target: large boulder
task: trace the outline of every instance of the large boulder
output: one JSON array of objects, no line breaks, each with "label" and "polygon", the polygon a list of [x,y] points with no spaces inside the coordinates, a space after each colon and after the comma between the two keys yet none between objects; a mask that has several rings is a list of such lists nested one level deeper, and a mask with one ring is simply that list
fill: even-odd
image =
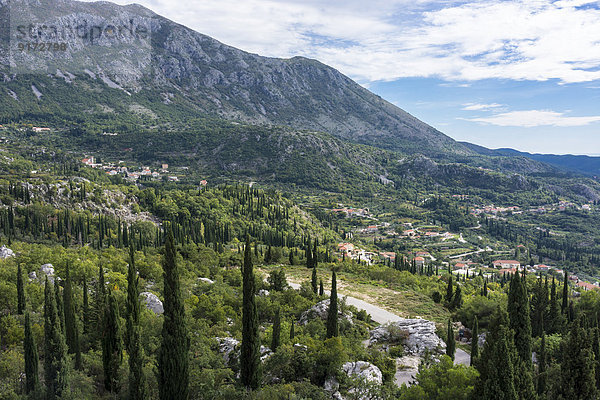
[{"label": "large boulder", "polygon": [[[234,338],[228,337],[215,337],[219,344],[219,353],[221,353],[226,364],[230,364],[236,359],[240,357],[240,341]],[[273,353],[270,348],[261,345],[260,350],[261,357],[261,361],[264,361],[272,355]]]},{"label": "large boulder", "polygon": [[4,245],[1,247],[0,248],[0,257],[1,259],[5,259],[10,257],[14,257],[15,255],[13,251],[9,248]]},{"label": "large boulder", "polygon": [[[39,270],[40,274],[39,275],[39,280],[43,280],[46,276],[50,282],[54,284],[55,278],[55,270],[52,264],[48,263],[42,265]],[[31,278],[35,275],[31,274],[28,276]],[[37,279],[37,274],[35,276]]]},{"label": "large boulder", "polygon": [[403,342],[405,355],[417,355],[421,356],[427,351],[440,352],[444,350],[446,346],[436,333],[436,327],[434,322],[423,319],[402,319],[376,328],[370,332],[369,345],[380,343],[386,343]]},{"label": "large boulder", "polygon": [[[331,300],[327,299],[316,304],[311,308],[302,314],[299,321],[301,325],[306,325],[311,319],[319,318],[323,320],[327,319],[328,310],[330,301]],[[343,318],[347,320],[352,324],[352,313],[348,311],[342,314],[342,307],[339,307],[339,301],[338,303],[338,317]]]},{"label": "large boulder", "polygon": [[230,364],[233,359],[237,354],[238,347],[240,343],[238,340],[230,337],[215,337],[219,344],[219,352],[221,353],[226,364]]},{"label": "large boulder", "polygon": [[376,366],[368,362],[364,361],[357,361],[355,362],[347,362],[343,364],[342,369],[347,376],[356,378],[357,377],[365,380],[371,383],[383,384],[383,378],[381,370]]},{"label": "large boulder", "polygon": [[143,292],[139,294],[142,297],[145,304],[147,308],[157,314],[162,314],[164,311],[164,309],[162,301],[154,294],[150,292]]}]

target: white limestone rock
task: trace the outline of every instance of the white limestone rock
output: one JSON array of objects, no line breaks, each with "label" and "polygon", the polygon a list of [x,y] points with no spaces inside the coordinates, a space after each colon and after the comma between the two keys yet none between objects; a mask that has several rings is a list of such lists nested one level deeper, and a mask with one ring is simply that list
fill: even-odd
[{"label": "white limestone rock", "polygon": [[0,248],[0,257],[1,259],[5,259],[10,257],[14,257],[15,255],[13,251],[9,248],[4,245],[1,247]]},{"label": "white limestone rock", "polygon": [[[326,320],[330,301],[329,299],[325,299],[316,304],[311,308],[303,313],[300,318],[299,322],[301,325],[305,325],[311,320],[317,318],[324,320]],[[349,311],[342,313],[341,307],[338,307],[338,317],[345,319],[351,323],[353,323],[352,318],[352,313]]]},{"label": "white limestone rock", "polygon": [[342,369],[349,377],[358,377],[372,383],[381,384],[383,383],[383,378],[381,370],[376,366],[368,362],[362,361],[358,361],[354,362],[347,362],[343,364]]},{"label": "white limestone rock", "polygon": [[146,307],[152,311],[157,314],[162,314],[164,311],[164,309],[162,301],[154,294],[150,292],[143,292],[139,294],[142,297]]},{"label": "white limestone rock", "polygon": [[[43,265],[42,265],[39,270],[40,274],[40,280],[44,280],[44,277],[48,277],[48,280],[52,283],[54,283],[55,279],[55,270],[52,264],[48,263]],[[37,273],[36,276],[37,278]]]},{"label": "white limestone rock", "polygon": [[198,280],[209,284],[214,284],[214,281],[208,278],[203,277],[199,277],[201,278],[198,278]]},{"label": "white limestone rock", "polygon": [[404,349],[405,354],[422,356],[426,351],[442,352],[446,346],[436,333],[435,323],[424,319],[400,319],[399,321],[391,322],[390,324],[382,325],[374,329],[370,333],[369,345],[388,342],[395,339],[393,336],[398,334],[398,332],[403,332],[406,337],[403,341]]}]

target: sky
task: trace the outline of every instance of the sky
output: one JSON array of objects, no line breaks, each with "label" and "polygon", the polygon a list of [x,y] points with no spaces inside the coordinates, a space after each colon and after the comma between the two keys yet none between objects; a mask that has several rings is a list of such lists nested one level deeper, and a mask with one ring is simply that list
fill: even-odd
[{"label": "sky", "polygon": [[[299,55],[316,59],[339,70],[370,90],[457,140],[467,141],[491,148],[509,147],[524,151],[544,153],[600,155],[600,1],[574,0],[489,0],[471,1],[439,0],[193,0],[136,0],[141,4],[168,18],[237,48],[266,56],[287,58]],[[117,0],[120,5],[132,2]]]}]

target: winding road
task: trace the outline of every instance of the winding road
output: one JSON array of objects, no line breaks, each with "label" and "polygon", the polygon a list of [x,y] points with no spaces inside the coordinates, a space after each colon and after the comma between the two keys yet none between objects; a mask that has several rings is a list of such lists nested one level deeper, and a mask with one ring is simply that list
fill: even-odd
[{"label": "winding road", "polygon": [[[380,324],[384,324],[402,319],[401,317],[381,308],[377,306],[354,297],[338,294],[338,298],[346,298],[346,303],[352,305],[360,310],[364,310],[370,315],[372,320]],[[408,385],[413,381],[417,372],[416,368],[410,369],[398,370],[395,376],[396,385],[400,386],[404,383]],[[454,364],[456,365],[460,364],[468,366],[470,363],[470,355],[460,348],[456,348]],[[288,282],[289,286],[295,289],[299,289],[301,285],[293,282]],[[328,294],[330,292],[326,291],[324,292]]]}]

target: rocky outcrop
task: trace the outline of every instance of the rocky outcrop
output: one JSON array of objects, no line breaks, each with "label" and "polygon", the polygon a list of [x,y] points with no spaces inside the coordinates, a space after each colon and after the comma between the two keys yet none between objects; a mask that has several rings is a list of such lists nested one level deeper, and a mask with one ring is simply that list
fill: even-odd
[{"label": "rocky outcrop", "polygon": [[[45,279],[46,276],[50,282],[54,284],[55,278],[55,270],[52,264],[48,263],[43,265],[42,265],[39,270],[39,279],[41,280]],[[29,274],[30,279],[33,279],[38,278],[37,273],[33,272]]]},{"label": "rocky outcrop", "polygon": [[372,383],[383,384],[383,378],[381,370],[376,366],[368,362],[364,361],[358,361],[354,362],[347,362],[343,364],[342,369],[347,376],[357,378],[363,379]]},{"label": "rocky outcrop", "polygon": [[14,257],[15,255],[13,251],[9,248],[3,245],[4,246],[0,247],[0,257],[1,259],[5,259],[10,257]]},{"label": "rocky outcrop", "polygon": [[214,281],[208,278],[203,277],[199,277],[201,278],[198,278],[198,280],[209,284],[214,284]]},{"label": "rocky outcrop", "polygon": [[164,311],[164,309],[162,301],[154,294],[150,292],[143,292],[139,294],[142,297],[145,304],[147,308],[157,314],[162,314]]},{"label": "rocky outcrop", "polygon": [[[300,318],[299,322],[301,325],[305,325],[311,320],[317,318],[324,320],[326,320],[329,306],[330,299],[326,299],[316,304],[311,308],[303,313]],[[352,323],[352,313],[348,311],[346,313],[342,313],[341,307],[338,307],[338,317],[345,319],[351,323]]]},{"label": "rocky outcrop", "polygon": [[427,351],[439,352],[445,349],[445,344],[436,333],[435,323],[424,319],[399,319],[401,320],[377,327],[370,332],[370,336],[369,345],[380,343],[398,342],[401,341],[404,347],[405,354],[412,355],[423,355]]},{"label": "rocky outcrop", "polygon": [[[215,339],[218,341],[219,353],[221,353],[226,364],[230,364],[240,357],[240,341],[234,338],[228,337],[216,337]],[[261,357],[261,361],[264,361],[274,353],[269,348],[265,346],[261,346],[260,351]]]}]

